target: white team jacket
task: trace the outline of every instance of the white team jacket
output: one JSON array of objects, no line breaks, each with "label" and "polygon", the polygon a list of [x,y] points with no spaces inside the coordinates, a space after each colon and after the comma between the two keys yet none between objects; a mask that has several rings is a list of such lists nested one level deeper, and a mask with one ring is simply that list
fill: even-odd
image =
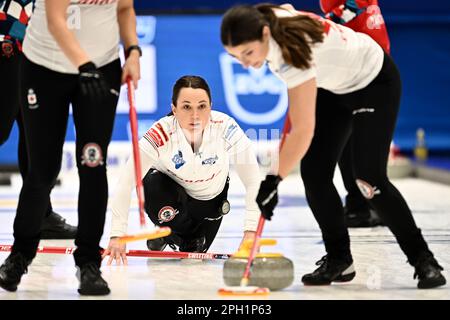
[{"label": "white team jacket", "polygon": [[[209,200],[220,194],[224,187],[228,176],[231,162],[233,164],[246,189],[244,230],[256,231],[260,212],[255,200],[260,186],[261,176],[256,157],[249,139],[233,118],[221,112],[212,111],[209,123],[204,130],[202,143],[198,151],[194,152],[174,116],[167,116],[156,122],[139,141],[142,172],[143,177],[152,167],[170,177],[184,188],[191,197],[200,200]],[[110,236],[120,236],[126,233],[128,225],[128,216],[132,191],[135,187],[134,164],[131,156],[122,171],[111,203],[112,215],[112,228]]]},{"label": "white team jacket", "polygon": [[[67,10],[67,26],[74,34],[80,45],[86,52],[91,60],[95,63],[97,67],[101,67],[119,58],[119,44],[120,40],[119,27],[117,16],[117,10],[118,0],[71,0],[70,5]],[[26,57],[34,63],[60,73],[75,74],[79,72],[76,68],[60,48],[58,44],[48,29],[46,8],[45,7],[45,0],[36,0],[34,11],[27,28],[23,46],[23,51]]]},{"label": "white team jacket", "polygon": [[337,94],[345,94],[359,90],[367,86],[378,74],[382,68],[384,57],[383,49],[369,36],[310,13],[298,11],[276,9],[275,14],[280,18],[299,15],[308,15],[323,22],[325,27],[324,42],[312,45],[312,60],[310,69],[302,70],[286,63],[282,55],[281,49],[277,42],[271,37],[269,41],[269,50],[266,58],[270,70],[283,81],[287,84],[287,88],[293,88],[315,77],[318,88],[323,88]]}]

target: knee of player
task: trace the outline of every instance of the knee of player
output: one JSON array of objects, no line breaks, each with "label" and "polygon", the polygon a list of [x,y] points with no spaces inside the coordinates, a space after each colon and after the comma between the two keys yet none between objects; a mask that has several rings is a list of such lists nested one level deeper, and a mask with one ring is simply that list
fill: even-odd
[{"label": "knee of player", "polygon": [[101,147],[96,143],[86,143],[82,148],[81,156],[77,160],[77,164],[79,168],[96,168],[101,166],[104,167],[105,165],[104,153]]},{"label": "knee of player", "polygon": [[377,179],[360,178],[356,178],[356,183],[361,193],[366,199],[370,200],[382,193],[384,188],[385,182],[383,179],[375,180]]},{"label": "knee of player", "polygon": [[190,234],[197,223],[188,215],[186,211],[179,207],[171,204],[167,204],[154,207],[147,212],[151,221],[156,225],[163,226],[168,226],[175,232],[182,234]]},{"label": "knee of player", "polygon": [[180,212],[176,207],[170,206],[164,206],[158,210],[157,215],[158,221],[160,224],[167,223],[175,219]]},{"label": "knee of player", "polygon": [[167,190],[169,185],[166,180],[166,176],[158,171],[151,170],[147,173],[146,173],[143,179],[144,189],[145,187],[146,191],[152,193],[150,194],[155,194],[166,193],[163,191]]}]

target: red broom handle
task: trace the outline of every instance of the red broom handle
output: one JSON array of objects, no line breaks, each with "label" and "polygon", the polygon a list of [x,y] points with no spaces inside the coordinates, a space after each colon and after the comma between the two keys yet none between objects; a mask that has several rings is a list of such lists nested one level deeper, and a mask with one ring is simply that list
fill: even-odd
[{"label": "red broom handle", "polygon": [[[255,237],[249,257],[247,263],[241,282],[242,286],[244,281],[248,281],[252,264],[257,252],[258,244],[259,240],[261,237],[265,221],[265,219],[261,214],[258,224],[256,232]],[[291,127],[291,123],[288,115],[286,115],[285,123],[284,124],[279,149],[281,149],[285,141],[286,136],[289,131]]]},{"label": "red broom handle", "polygon": [[281,150],[282,147],[285,141],[286,137],[289,132],[291,128],[291,122],[288,114],[287,113],[286,117],[282,133],[282,135],[279,148]]},{"label": "red broom handle", "polygon": [[257,252],[258,247],[258,243],[261,236],[265,221],[265,218],[261,215],[259,219],[254,241],[252,247],[246,266],[241,282],[241,286],[246,286],[250,275],[250,270]]},{"label": "red broom handle", "polygon": [[[137,250],[130,250],[127,252],[127,256],[134,257],[172,258],[189,259],[216,260],[225,260],[231,257],[231,254],[213,253],[201,253],[181,252],[159,251]],[[47,247],[39,246],[37,252],[37,253],[58,254],[71,254],[75,251],[76,247]],[[10,252],[13,245],[0,245],[0,252]]]},{"label": "red broom handle", "polygon": [[135,171],[136,186],[137,192],[138,201],[140,218],[140,226],[145,228],[144,202],[144,194],[143,190],[142,177],[140,156],[138,140],[138,131],[137,116],[135,104],[135,91],[134,86],[132,81],[129,77],[127,80],[128,93],[129,109],[129,115],[131,130],[132,137],[133,155]]}]

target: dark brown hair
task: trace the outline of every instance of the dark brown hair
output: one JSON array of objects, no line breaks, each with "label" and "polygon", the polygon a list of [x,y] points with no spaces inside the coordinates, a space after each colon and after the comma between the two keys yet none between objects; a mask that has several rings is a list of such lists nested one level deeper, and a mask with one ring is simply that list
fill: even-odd
[{"label": "dark brown hair", "polygon": [[285,9],[273,4],[264,3],[253,6],[247,5],[241,5],[235,6],[228,10],[223,17],[221,27],[221,41],[224,46],[236,46],[253,41],[262,41],[264,26],[269,26],[273,38],[277,42],[281,49],[284,60],[289,64],[301,69],[309,69],[312,56],[311,44],[323,42],[324,32],[324,28],[321,22],[307,15],[302,14],[291,17],[277,17],[273,10],[276,9],[285,10]]},{"label": "dark brown hair", "polygon": [[211,100],[212,102],[210,89],[206,81],[206,80],[199,76],[187,75],[185,75],[177,80],[173,87],[172,99],[172,103],[175,107],[180,92],[182,88],[188,88],[201,89],[205,90],[207,94],[210,101],[211,103]]}]

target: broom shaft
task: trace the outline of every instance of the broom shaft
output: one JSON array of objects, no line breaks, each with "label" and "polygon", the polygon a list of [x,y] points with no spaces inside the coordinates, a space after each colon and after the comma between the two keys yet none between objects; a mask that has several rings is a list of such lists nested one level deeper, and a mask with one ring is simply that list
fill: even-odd
[{"label": "broom shaft", "polygon": [[[251,268],[252,265],[257,252],[258,244],[259,240],[261,236],[265,221],[265,219],[261,214],[259,221],[255,237],[249,257],[246,266],[243,276],[241,280],[241,285],[247,285],[249,280]],[[290,123],[289,115],[286,115],[286,117],[283,128],[282,135],[279,147],[280,151],[284,143],[287,135],[290,130],[291,126],[291,121]]]},{"label": "broom shaft", "polygon": [[134,163],[137,194],[138,200],[140,220],[140,226],[145,228],[144,202],[144,197],[142,179],[141,165],[139,148],[138,137],[138,131],[137,114],[135,104],[135,97],[134,86],[130,78],[127,81],[128,92],[129,110],[129,115],[131,131],[132,138],[133,154]]},{"label": "broom shaft", "polygon": [[[137,250],[130,250],[127,252],[127,256],[134,257],[162,258],[169,258],[190,259],[213,260],[226,260],[231,257],[231,254],[215,253],[203,253],[181,252],[159,251]],[[59,254],[71,254],[75,251],[76,247],[59,247],[43,246],[39,246],[36,253]],[[13,245],[0,245],[0,252],[10,252]]]}]

